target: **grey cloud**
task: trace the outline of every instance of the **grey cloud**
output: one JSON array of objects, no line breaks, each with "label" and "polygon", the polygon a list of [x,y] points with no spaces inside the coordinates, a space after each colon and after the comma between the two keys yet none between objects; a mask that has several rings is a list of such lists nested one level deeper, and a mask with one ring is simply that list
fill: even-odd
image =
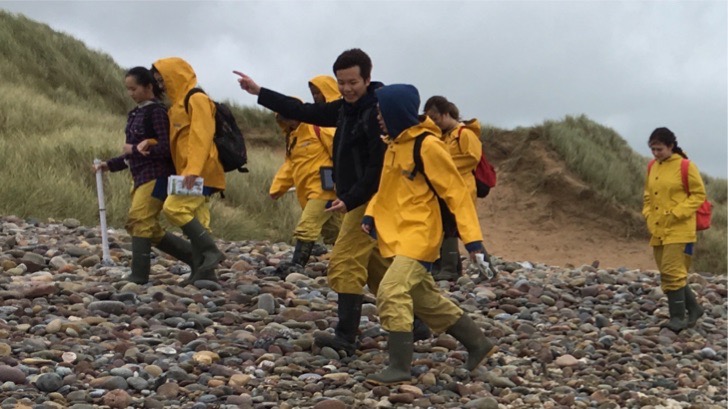
[{"label": "grey cloud", "polygon": [[241,69],[265,86],[310,100],[306,85],[308,78],[321,73],[330,74],[333,61],[342,50],[359,46],[370,54],[374,62],[373,79],[416,84],[424,98],[441,93],[457,103],[464,115],[501,127],[528,126],[569,114],[584,114],[618,132],[642,155],[650,155],[644,141],[656,126],[669,126],[702,170],[714,176],[726,177],[728,126],[728,42],[727,3],[722,1],[682,2],[510,2],[503,1],[403,2],[260,2],[228,2],[2,2],[0,7],[21,13],[69,33],[114,57],[122,66],[147,65],[159,57],[178,55],[191,61],[201,83],[214,97],[231,99],[242,104],[254,104],[254,98],[240,91],[230,70]]}]

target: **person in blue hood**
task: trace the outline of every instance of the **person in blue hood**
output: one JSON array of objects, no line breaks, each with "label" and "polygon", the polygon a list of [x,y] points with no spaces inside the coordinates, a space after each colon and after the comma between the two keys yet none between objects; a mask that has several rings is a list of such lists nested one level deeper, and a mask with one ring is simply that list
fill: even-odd
[{"label": "person in blue hood", "polygon": [[[377,89],[379,121],[387,147],[378,191],[369,202],[362,223],[362,230],[377,237],[380,253],[385,257],[394,257],[379,285],[376,297],[381,325],[388,333],[389,366],[367,378],[369,382],[386,385],[411,381],[411,366],[414,338],[413,329],[415,315],[435,332],[447,332],[463,344],[469,353],[464,368],[472,371],[497,349],[468,315],[453,302],[441,294],[430,273],[432,264],[438,257],[443,230],[440,207],[445,205],[456,217],[456,223],[467,250],[475,260],[478,254],[486,256],[478,217],[468,189],[444,143],[440,138],[440,129],[428,116],[417,116],[420,102],[419,93],[413,85],[396,84]],[[415,146],[419,146],[419,159],[415,159]]]}]

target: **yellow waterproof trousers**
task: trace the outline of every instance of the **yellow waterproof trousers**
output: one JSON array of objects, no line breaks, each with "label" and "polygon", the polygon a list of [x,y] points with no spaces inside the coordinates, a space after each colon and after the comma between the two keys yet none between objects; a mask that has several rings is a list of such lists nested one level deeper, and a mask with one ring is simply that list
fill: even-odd
[{"label": "yellow waterproof trousers", "polygon": [[364,286],[368,285],[369,289],[373,294],[377,294],[378,285],[392,261],[382,257],[377,246],[377,241],[364,232],[361,228],[361,222],[365,212],[367,203],[346,213],[342,219],[341,229],[332,251],[327,274],[329,286],[338,293],[355,294],[362,294]]},{"label": "yellow waterproof trousers", "polygon": [[661,286],[663,292],[667,292],[677,290],[687,285],[687,277],[692,259],[692,249],[693,243],[677,243],[652,247],[657,266],[660,272]]},{"label": "yellow waterproof trousers", "polygon": [[210,215],[209,204],[209,197],[201,196],[169,195],[165,201],[163,207],[164,214],[173,226],[181,227],[190,222],[193,218],[197,219],[209,232]]},{"label": "yellow waterproof trousers", "polygon": [[338,235],[343,217],[341,213],[335,212],[325,212],[327,200],[317,199],[309,199],[304,207],[300,218],[293,235],[296,240],[303,241],[314,242],[323,234],[324,244],[334,244]]},{"label": "yellow waterproof trousers", "polygon": [[153,245],[157,245],[165,233],[159,222],[159,215],[162,210],[164,202],[152,196],[152,194],[157,180],[153,180],[143,184],[136,188],[132,188],[131,195],[131,205],[128,214],[128,218],[125,227],[127,231],[132,237],[151,238]]},{"label": "yellow waterproof trousers", "polygon": [[455,324],[464,312],[453,302],[441,294],[431,275],[419,261],[403,256],[395,256],[391,265],[382,279],[376,296],[378,309],[382,327],[389,332],[412,332],[415,315],[425,323],[435,333],[443,332]]}]

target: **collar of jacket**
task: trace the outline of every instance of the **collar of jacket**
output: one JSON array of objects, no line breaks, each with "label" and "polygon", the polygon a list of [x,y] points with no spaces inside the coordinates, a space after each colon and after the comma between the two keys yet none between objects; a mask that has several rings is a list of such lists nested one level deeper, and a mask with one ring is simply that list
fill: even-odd
[{"label": "collar of jacket", "polygon": [[441,138],[441,131],[431,119],[425,115],[420,115],[419,117],[420,123],[404,130],[395,139],[388,136],[384,138],[384,142],[388,144],[401,144],[413,140],[420,135],[425,132],[433,134],[437,138]]},{"label": "collar of jacket", "polygon": [[361,111],[377,103],[377,99],[376,97],[375,90],[384,86],[384,84],[380,82],[376,81],[371,81],[368,87],[365,95],[364,95],[354,103],[349,103],[344,100],[343,106],[346,113],[350,113],[357,112]]},{"label": "collar of jacket", "polygon": [[670,162],[676,160],[682,160],[683,158],[682,156],[676,153],[673,153],[671,156],[662,161],[658,161],[660,164]]}]

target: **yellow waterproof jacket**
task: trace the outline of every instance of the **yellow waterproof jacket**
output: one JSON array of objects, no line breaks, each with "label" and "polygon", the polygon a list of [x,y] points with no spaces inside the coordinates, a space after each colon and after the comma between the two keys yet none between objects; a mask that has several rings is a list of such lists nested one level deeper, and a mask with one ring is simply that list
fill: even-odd
[{"label": "yellow waterproof jacket", "polygon": [[225,180],[224,171],[218,159],[217,149],[213,141],[215,130],[215,105],[205,93],[196,93],[190,97],[187,112],[184,106],[184,100],[189,91],[197,85],[196,74],[190,65],[182,59],[174,57],[155,61],[154,66],[163,78],[165,91],[169,97],[170,105],[168,112],[170,123],[170,150],[177,174],[184,176],[191,175],[201,176],[204,180],[204,186],[225,190]]},{"label": "yellow waterproof jacket", "polygon": [[686,193],[683,185],[681,173],[681,163],[683,159],[679,154],[674,154],[662,162],[656,161],[649,172],[645,183],[643,209],[642,213],[646,220],[648,229],[652,235],[650,242],[651,246],[680,243],[692,243],[696,241],[696,211],[706,199],[706,191],[698,169],[691,160],[688,171],[688,183],[690,195]]},{"label": "yellow waterproof jacket", "polygon": [[[315,126],[301,123],[295,130],[283,130],[286,137],[286,160],[276,173],[269,192],[273,196],[279,196],[285,193],[290,187],[295,186],[298,200],[302,209],[310,199],[332,200],[336,198],[334,191],[324,191],[321,186],[320,173],[320,167],[332,167],[332,152],[334,128],[320,128],[320,135],[317,135]],[[278,124],[283,128],[283,124]]]},{"label": "yellow waterproof jacket", "polygon": [[446,134],[442,135],[442,139],[446,144],[456,166],[467,186],[474,201],[477,197],[477,192],[474,173],[482,155],[482,144],[480,139],[481,129],[478,119],[472,119],[459,124]]},{"label": "yellow waterproof jacket", "polygon": [[421,156],[425,174],[436,191],[456,217],[458,230],[464,243],[482,242],[482,235],[474,203],[470,198],[470,193],[445,145],[440,139],[440,130],[430,118],[422,116],[420,124],[407,129],[394,139],[386,138],[387,147],[378,191],[368,205],[366,215],[373,217],[380,251],[385,258],[400,255],[427,262],[432,262],[439,258],[439,250],[443,232],[439,205],[436,194],[431,190],[422,174],[418,172],[413,179],[409,178],[415,166],[413,155],[414,145],[416,137],[426,131],[434,135],[425,138],[421,147]]}]

